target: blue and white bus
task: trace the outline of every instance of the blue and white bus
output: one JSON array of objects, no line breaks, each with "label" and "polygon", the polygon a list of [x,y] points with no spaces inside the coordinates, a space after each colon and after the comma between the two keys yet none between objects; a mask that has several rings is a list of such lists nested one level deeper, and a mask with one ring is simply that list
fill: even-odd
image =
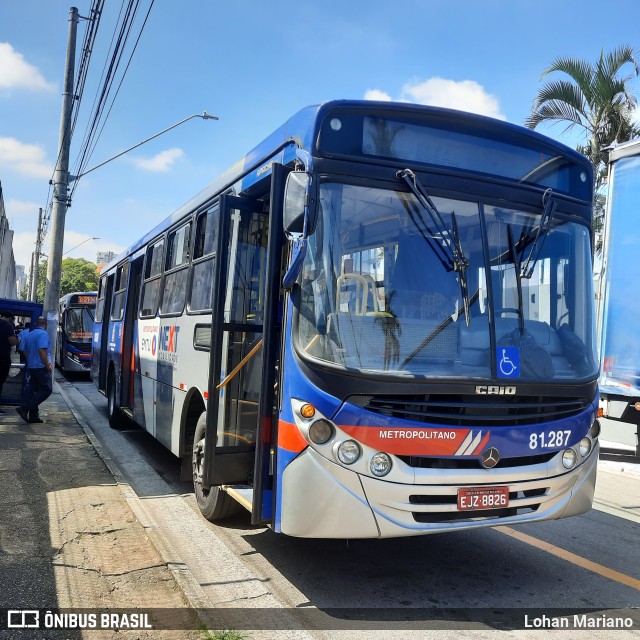
[{"label": "blue and white bus", "polygon": [[208,187],[131,246],[102,271],[93,344],[92,376],[108,400],[109,419],[114,426],[124,419],[138,423],[182,460],[183,471],[192,476],[198,505],[206,519],[221,520],[245,506],[254,524],[267,523],[274,531],[298,537],[361,538],[404,536],[561,518],[587,512],[592,504],[598,458],[597,376],[591,253],[592,167],[584,157],[557,142],[518,126],[467,113],[416,105],[337,100],[301,110]]},{"label": "blue and white bus", "polygon": [[59,301],[59,316],[58,331],[56,343],[55,364],[64,372],[89,372],[91,363],[92,339],[97,292],[74,292],[63,295]]}]

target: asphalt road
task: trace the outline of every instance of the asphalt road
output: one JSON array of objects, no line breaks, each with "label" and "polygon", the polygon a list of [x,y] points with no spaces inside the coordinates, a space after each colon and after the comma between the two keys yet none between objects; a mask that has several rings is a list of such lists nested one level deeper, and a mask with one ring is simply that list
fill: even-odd
[{"label": "asphalt road", "polygon": [[[482,529],[478,531],[387,540],[341,541],[295,539],[275,534],[267,528],[250,526],[248,512],[219,526],[206,522],[197,511],[190,483],[180,482],[177,460],[140,428],[117,432],[108,428],[105,399],[87,379],[60,380],[77,413],[87,422],[141,500],[154,526],[158,526],[193,574],[212,606],[245,610],[238,625],[251,621],[259,608],[266,625],[280,626],[284,615],[290,630],[263,634],[247,631],[250,637],[361,638],[365,629],[367,638],[420,638],[429,636],[435,627],[439,637],[484,637],[496,629],[508,629],[500,637],[521,637],[530,631],[514,630],[511,622],[528,615],[527,624],[551,623],[559,609],[596,614],[597,618],[626,617],[632,608],[640,608],[640,463],[623,456],[601,456],[594,509],[583,516],[511,528]],[[620,637],[640,630],[639,611],[631,612],[635,617],[634,631],[591,629],[588,637]],[[573,637],[572,629],[556,629],[556,638]]]}]

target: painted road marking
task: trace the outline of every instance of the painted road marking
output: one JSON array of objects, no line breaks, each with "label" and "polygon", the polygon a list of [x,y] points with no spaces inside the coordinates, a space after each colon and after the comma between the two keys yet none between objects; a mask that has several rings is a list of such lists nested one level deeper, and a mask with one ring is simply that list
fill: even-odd
[{"label": "painted road marking", "polygon": [[513,538],[542,550],[564,560],[602,576],[620,583],[640,591],[640,580],[631,577],[594,562],[561,548],[506,526],[499,526],[494,529]]}]

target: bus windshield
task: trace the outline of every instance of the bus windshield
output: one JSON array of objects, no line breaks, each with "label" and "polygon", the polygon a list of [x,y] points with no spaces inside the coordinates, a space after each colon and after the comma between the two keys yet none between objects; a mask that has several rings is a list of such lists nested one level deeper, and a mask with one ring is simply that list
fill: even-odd
[{"label": "bus windshield", "polygon": [[[325,181],[320,186],[318,221],[308,244],[298,302],[297,347],[303,357],[356,372],[390,375],[518,380],[581,379],[597,374],[593,321],[590,235],[586,226],[566,220],[541,201],[538,211],[527,211],[470,200],[431,197],[446,226],[437,230],[418,199],[411,192]],[[449,260],[447,230],[454,229],[468,266],[462,271]]]},{"label": "bus windshield", "polygon": [[76,308],[72,307],[66,310],[65,317],[65,330],[67,338],[70,342],[87,343],[91,343],[94,321],[94,308],[78,307]]}]

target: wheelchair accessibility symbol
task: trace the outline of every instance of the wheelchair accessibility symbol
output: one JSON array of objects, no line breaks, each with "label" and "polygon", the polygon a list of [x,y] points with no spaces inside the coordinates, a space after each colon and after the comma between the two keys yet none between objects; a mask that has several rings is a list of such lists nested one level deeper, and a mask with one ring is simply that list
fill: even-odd
[{"label": "wheelchair accessibility symbol", "polygon": [[519,349],[512,347],[498,347],[497,352],[497,373],[498,377],[507,378],[520,378],[520,358]]}]

